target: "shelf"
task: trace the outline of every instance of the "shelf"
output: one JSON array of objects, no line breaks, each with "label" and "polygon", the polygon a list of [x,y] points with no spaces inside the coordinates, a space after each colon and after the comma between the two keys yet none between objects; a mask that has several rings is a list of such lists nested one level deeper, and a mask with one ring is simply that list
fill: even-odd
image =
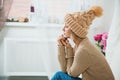
[{"label": "shelf", "polygon": [[60,24],[48,23],[49,24],[45,23],[47,24],[40,24],[41,27],[45,27],[43,26],[48,27],[63,27],[64,25],[65,24]]},{"label": "shelf", "polygon": [[25,27],[30,28],[32,27],[35,28],[48,27],[63,27],[65,25],[63,24],[57,24],[51,23],[47,23],[41,24],[43,23],[39,24],[28,23],[24,23],[12,22],[7,22],[6,21],[5,26],[10,27],[20,27],[18,28],[23,27],[27,28]]},{"label": "shelf", "polygon": [[37,26],[37,24],[29,23],[24,23],[20,22],[22,23],[16,22],[7,22],[6,21],[5,26],[10,27],[33,27]]},{"label": "shelf", "polygon": [[15,41],[23,43],[30,42],[56,42],[57,41],[56,38],[49,39],[49,41],[46,37],[46,39],[36,38],[17,38],[8,37],[4,38],[5,41],[9,40],[10,41]]}]

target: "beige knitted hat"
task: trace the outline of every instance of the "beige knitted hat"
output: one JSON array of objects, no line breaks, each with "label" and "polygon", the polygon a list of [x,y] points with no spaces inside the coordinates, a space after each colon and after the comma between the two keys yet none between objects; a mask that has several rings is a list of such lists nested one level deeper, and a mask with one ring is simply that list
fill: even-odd
[{"label": "beige knitted hat", "polygon": [[67,24],[74,33],[81,38],[85,38],[88,32],[89,27],[92,22],[95,18],[95,17],[99,17],[102,16],[102,11],[103,11],[101,7],[99,6],[93,6],[90,10],[82,12],[76,12],[72,14],[67,14],[64,19],[65,20],[65,24]]}]

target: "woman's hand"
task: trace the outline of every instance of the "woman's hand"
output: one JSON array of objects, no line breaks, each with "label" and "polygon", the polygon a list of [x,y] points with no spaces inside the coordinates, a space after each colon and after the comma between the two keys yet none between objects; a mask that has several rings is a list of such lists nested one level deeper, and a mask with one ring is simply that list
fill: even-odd
[{"label": "woman's hand", "polygon": [[65,40],[65,44],[63,44],[67,47],[71,47],[71,45],[68,40]]},{"label": "woman's hand", "polygon": [[58,45],[69,47],[71,47],[71,45],[67,39],[62,35],[60,37],[59,35],[58,41]]},{"label": "woman's hand", "polygon": [[63,39],[62,35],[60,35],[57,41],[58,43],[58,45],[63,46],[64,46],[61,40]]}]

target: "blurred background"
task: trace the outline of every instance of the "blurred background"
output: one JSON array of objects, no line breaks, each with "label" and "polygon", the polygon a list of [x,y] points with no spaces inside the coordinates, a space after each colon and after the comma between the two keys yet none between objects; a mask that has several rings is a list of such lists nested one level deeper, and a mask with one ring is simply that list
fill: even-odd
[{"label": "blurred background", "polygon": [[[117,44],[115,42],[119,40],[119,28],[116,27],[120,25],[119,22],[120,20],[116,17],[120,17],[119,12],[120,12],[118,8],[119,8],[120,2],[119,0],[0,0],[0,53],[0,76],[31,76],[38,76],[43,80],[44,75],[46,79],[47,80],[51,78],[54,73],[60,69],[57,58],[57,40],[58,36],[62,33],[62,29],[64,25],[64,17],[67,13],[71,13],[81,11],[87,10],[92,6],[97,5],[102,7],[103,9],[103,15],[101,18],[97,18],[95,19],[90,27],[88,36],[93,44],[95,44],[94,37],[94,35],[101,33],[108,32],[109,35],[107,44],[108,44],[107,48],[106,49],[106,56],[105,56],[109,63],[113,71],[116,78],[116,80],[120,80],[120,78],[118,74],[120,74],[119,70],[118,70],[120,65],[115,66],[119,58],[115,59],[118,55],[115,50],[113,50],[113,45]],[[117,33],[116,37],[115,35],[115,30]],[[39,79],[35,78],[32,80],[37,80]],[[117,49],[120,46],[118,45],[119,46],[115,48]],[[12,77],[11,80],[13,80]],[[115,29],[117,28],[118,30]],[[115,57],[110,57],[113,56]],[[13,79],[16,80],[18,79]]]}]

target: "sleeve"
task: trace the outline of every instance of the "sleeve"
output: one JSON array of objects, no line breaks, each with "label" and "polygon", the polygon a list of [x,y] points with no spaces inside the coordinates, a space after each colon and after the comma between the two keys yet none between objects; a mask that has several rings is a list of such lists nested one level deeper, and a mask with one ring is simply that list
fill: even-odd
[{"label": "sleeve", "polygon": [[67,72],[70,76],[77,77],[83,72],[90,66],[90,60],[91,62],[90,58],[89,53],[83,49],[84,50],[78,50],[75,52],[75,56],[73,62],[73,63],[70,67],[69,65],[69,70],[68,68]]},{"label": "sleeve", "polygon": [[66,59],[65,46],[58,46],[58,60],[62,71],[66,73]]},{"label": "sleeve", "polygon": [[67,72],[71,66],[73,62],[74,57],[73,48],[71,47],[66,47],[66,53],[67,65],[67,70],[66,68]]}]

